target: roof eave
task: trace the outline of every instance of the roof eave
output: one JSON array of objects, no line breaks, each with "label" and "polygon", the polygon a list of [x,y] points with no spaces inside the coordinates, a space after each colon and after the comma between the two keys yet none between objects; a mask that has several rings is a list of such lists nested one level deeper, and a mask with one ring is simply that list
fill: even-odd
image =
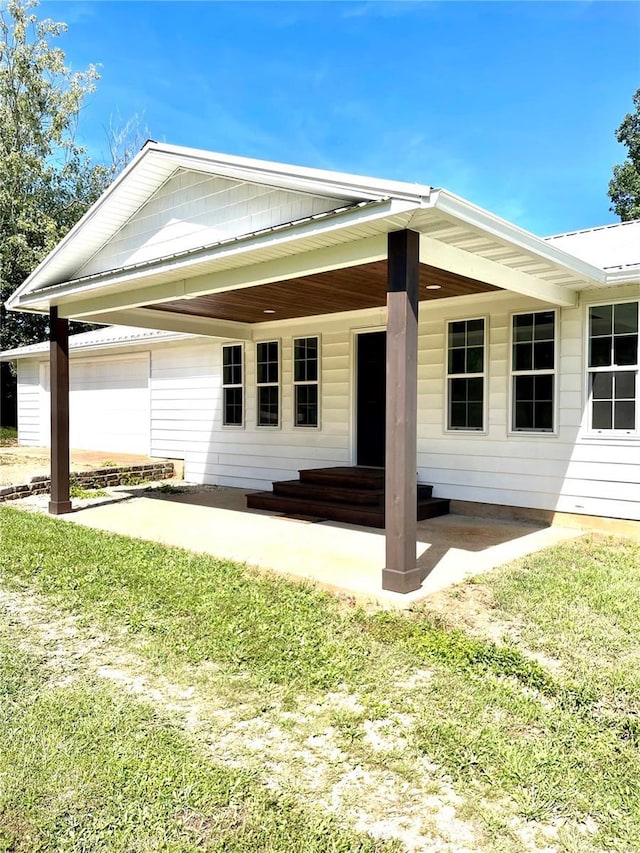
[{"label": "roof eave", "polygon": [[386,198],[358,208],[351,208],[340,214],[294,223],[289,227],[227,241],[212,248],[209,255],[205,250],[187,251],[183,256],[155,260],[130,269],[122,268],[56,284],[25,294],[16,291],[6,303],[7,310],[42,310],[42,304],[56,304],[53,300],[72,295],[87,294],[107,286],[123,286],[153,273],[170,271],[179,277],[182,270],[210,260],[210,255],[246,254],[250,260],[251,253],[265,247],[285,243],[294,243],[298,240],[332,231],[344,230],[402,214],[408,216],[419,206],[415,203]]},{"label": "roof eave", "polygon": [[588,263],[565,251],[548,244],[546,240],[538,237],[523,229],[443,189],[439,189],[432,192],[429,205],[504,242],[518,247],[547,261],[564,267],[589,282],[596,284],[604,284],[606,277],[605,272],[597,266]]},{"label": "roof eave", "polygon": [[606,278],[605,284],[609,286],[625,284],[631,284],[636,283],[640,284],[640,266],[636,265],[631,268],[624,268],[616,270],[605,270]]},{"label": "roof eave", "polygon": [[[137,338],[126,338],[89,342],[74,342],[72,334],[69,338],[69,348],[70,354],[91,351],[150,346],[158,342],[168,342],[199,337],[195,334],[180,332],[165,332],[154,336],[149,335]],[[49,347],[48,341],[37,344],[0,352],[0,362],[8,362],[31,358],[40,358],[48,353]]]},{"label": "roof eave", "polygon": [[58,257],[90,222],[99,214],[115,195],[126,191],[123,185],[132,173],[143,167],[144,162],[171,159],[176,169],[180,167],[203,170],[224,176],[242,175],[245,179],[271,185],[282,186],[295,191],[341,197],[352,201],[369,200],[392,196],[397,200],[419,204],[430,195],[431,187],[423,185],[380,180],[341,173],[227,155],[159,143],[149,140],[94,204],[28,277],[13,295],[17,298],[30,291],[52,261]]}]

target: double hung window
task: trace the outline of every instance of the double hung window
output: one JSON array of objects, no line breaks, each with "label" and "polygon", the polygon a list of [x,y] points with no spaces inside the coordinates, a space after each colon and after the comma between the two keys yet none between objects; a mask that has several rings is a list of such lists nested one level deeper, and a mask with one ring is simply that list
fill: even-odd
[{"label": "double hung window", "polygon": [[477,319],[448,322],[447,349],[447,380],[448,406],[447,429],[452,430],[467,430],[482,431],[484,426],[485,372],[485,319]]},{"label": "double hung window", "polygon": [[513,431],[552,432],[554,427],[556,354],[555,339],[556,315],[554,310],[513,315],[512,322],[512,426]]},{"label": "double hung window", "polygon": [[225,426],[242,426],[244,421],[243,355],[243,346],[240,344],[222,345],[223,424]]},{"label": "double hung window", "polygon": [[294,414],[294,426],[299,427],[317,427],[319,422],[319,337],[294,338],[293,345]]},{"label": "double hung window", "polygon": [[639,344],[639,302],[626,302],[614,304],[589,307],[588,375],[589,387],[590,422],[592,431],[608,433],[636,434],[639,428],[638,400]]},{"label": "double hung window", "polygon": [[279,341],[258,342],[256,350],[257,390],[257,425],[276,427],[280,424],[280,352]]}]

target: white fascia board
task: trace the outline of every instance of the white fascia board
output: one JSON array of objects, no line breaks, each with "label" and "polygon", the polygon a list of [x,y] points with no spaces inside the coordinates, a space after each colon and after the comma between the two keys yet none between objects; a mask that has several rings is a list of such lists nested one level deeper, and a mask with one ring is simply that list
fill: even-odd
[{"label": "white fascia board", "polygon": [[[99,198],[32,272],[18,289],[12,295],[6,304],[8,309],[14,307],[22,294],[29,291],[33,282],[53,260],[57,258],[86,226],[92,222],[113,197],[121,192],[122,185],[133,171],[137,169],[146,156],[149,149],[145,145],[109,186]],[[140,205],[136,205],[135,209],[128,215],[127,220],[138,209]]]},{"label": "white fascia board", "polygon": [[628,284],[637,283],[640,289],[640,267],[634,266],[633,268],[627,269],[611,270],[606,272],[606,279],[605,284],[611,286],[621,284]]},{"label": "white fascia board", "polygon": [[605,272],[600,268],[579,259],[569,253],[550,245],[547,241],[532,234],[445,190],[433,190],[429,205],[442,212],[475,227],[480,231],[493,236],[507,244],[518,247],[547,261],[558,265],[595,284],[603,284],[605,280]]},{"label": "white fascia board", "polygon": [[[219,246],[206,253],[201,250],[176,258],[141,265],[136,268],[126,268],[106,274],[99,274],[49,287],[21,297],[16,293],[6,304],[9,309],[36,307],[40,310],[45,310],[44,306],[61,303],[83,296],[97,295],[108,287],[111,292],[120,289],[130,291],[131,285],[159,273],[175,276],[165,287],[169,291],[173,286],[177,290],[162,297],[166,300],[186,295],[179,290],[179,278],[181,271],[208,261],[214,261],[237,255],[247,255],[247,264],[251,265],[252,252],[298,242],[310,238],[317,238],[328,233],[377,222],[392,216],[405,215],[408,219],[416,208],[415,204],[388,199],[369,207],[353,209],[325,219],[307,221],[297,226],[243,240],[236,240]],[[366,244],[368,238],[350,243],[327,247],[327,251],[334,251],[339,261],[342,245]],[[386,258],[386,235],[383,235],[384,249],[375,251],[376,259]],[[232,275],[244,266],[226,271],[224,275]],[[388,230],[395,230],[398,226],[394,225]],[[341,263],[336,262],[332,268],[336,268]],[[312,254],[302,252],[301,256]],[[366,260],[374,259],[367,255]]]},{"label": "white fascia board", "polygon": [[376,199],[382,196],[392,196],[397,199],[419,203],[430,195],[431,186],[388,180],[327,170],[223,154],[161,143],[149,142],[146,148],[157,156],[170,158],[184,168],[210,172],[222,176],[227,176],[306,193],[334,196],[352,200]]},{"label": "white fascia board", "polygon": [[420,262],[457,274],[507,290],[531,297],[560,306],[572,307],[576,304],[577,296],[575,291],[556,285],[462,249],[439,241],[424,235],[420,235]]}]

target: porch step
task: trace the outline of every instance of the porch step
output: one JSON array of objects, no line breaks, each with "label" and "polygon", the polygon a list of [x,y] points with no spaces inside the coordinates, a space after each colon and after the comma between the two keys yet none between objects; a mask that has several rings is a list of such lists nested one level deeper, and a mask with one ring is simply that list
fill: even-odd
[{"label": "porch step", "polygon": [[300,481],[306,483],[315,483],[334,486],[356,487],[366,489],[384,489],[384,469],[358,466],[342,466],[336,467],[313,469],[304,469],[299,472]]},{"label": "porch step", "polygon": [[384,491],[380,489],[369,489],[358,487],[351,488],[344,486],[294,480],[296,481],[273,482],[273,495],[294,498],[314,500],[331,503],[344,504],[352,504],[377,507],[383,505],[384,499]]},{"label": "porch step", "polygon": [[295,497],[286,497],[269,492],[261,492],[247,495],[247,508],[265,510],[290,516],[304,516],[373,527],[384,527],[384,511],[382,507],[361,506]]},{"label": "porch step", "polygon": [[[247,495],[247,508],[264,510],[288,515],[312,517],[380,528],[384,528],[384,470],[377,468],[345,467],[300,470],[300,480],[274,482],[272,492],[260,492]],[[449,513],[449,500],[432,498],[432,487],[418,483],[417,519],[421,520]]]}]

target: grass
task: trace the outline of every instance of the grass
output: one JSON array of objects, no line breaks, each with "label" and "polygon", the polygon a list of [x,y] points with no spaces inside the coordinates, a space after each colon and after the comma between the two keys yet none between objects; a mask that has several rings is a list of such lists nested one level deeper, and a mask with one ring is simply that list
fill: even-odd
[{"label": "grass", "polygon": [[77,499],[89,499],[107,496],[107,492],[101,489],[97,489],[85,488],[79,485],[75,484],[70,486],[70,497]]},{"label": "grass", "polygon": [[638,641],[638,627],[640,623],[640,547],[630,541],[589,538],[520,561],[508,569],[502,569],[481,580],[491,593],[496,617],[518,623],[521,639],[529,647],[560,662],[563,671],[607,702],[637,709],[640,705],[640,645]]},{"label": "grass", "polygon": [[171,483],[164,482],[157,486],[148,486],[145,490],[145,492],[153,493],[174,495],[186,493],[188,490],[183,487],[177,486]]},{"label": "grass", "polygon": [[342,828],[336,819],[271,792],[253,774],[223,767],[204,759],[174,722],[158,715],[149,705],[123,698],[95,683],[86,682],[61,685],[52,679],[46,663],[34,655],[16,652],[15,636],[0,643],[0,849],[23,853],[34,851],[199,851],[291,851],[291,838],[305,851],[345,853],[389,853],[400,848]]},{"label": "grass", "polygon": [[18,433],[16,428],[3,426],[0,429],[0,446],[9,446],[17,444],[17,437]]},{"label": "grass", "polygon": [[[618,540],[586,539],[535,555],[449,594],[452,604],[457,595],[483,590],[492,624],[506,626],[502,641],[452,624],[425,608],[410,614],[366,613],[307,585],[255,572],[233,563],[94,531],[53,519],[1,508],[0,575],[5,587],[26,588],[45,596],[58,608],[77,615],[83,624],[98,627],[145,657],[159,674],[176,681],[212,667],[220,676],[211,689],[227,684],[243,714],[294,729],[311,704],[321,708],[308,734],[327,724],[353,762],[372,770],[382,767],[415,783],[425,757],[451,780],[461,801],[460,813],[481,826],[482,850],[516,851],[529,849],[513,829],[513,821],[546,825],[560,851],[640,850],[640,733],[637,714],[640,606],[640,546]],[[367,733],[373,723],[396,725],[401,710],[402,746],[372,750]],[[338,691],[358,698],[352,709],[321,710],[325,696]]]}]

